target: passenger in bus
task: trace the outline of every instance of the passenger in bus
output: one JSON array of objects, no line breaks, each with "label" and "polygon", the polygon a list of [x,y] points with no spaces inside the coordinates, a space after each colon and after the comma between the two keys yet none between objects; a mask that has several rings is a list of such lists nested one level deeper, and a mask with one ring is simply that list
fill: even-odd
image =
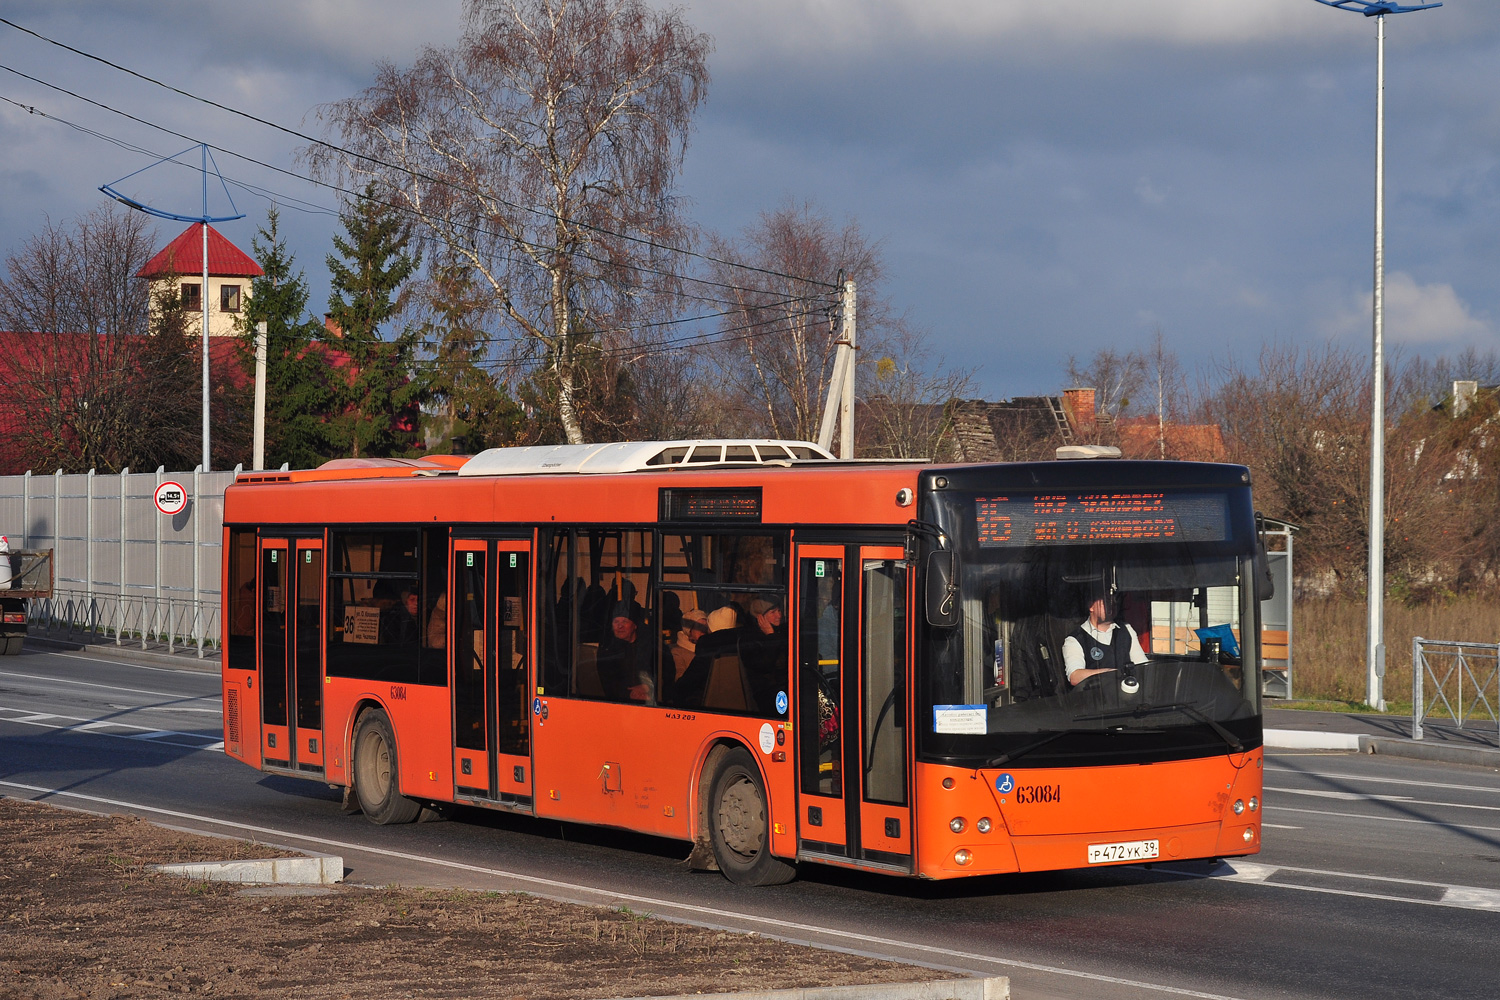
[{"label": "passenger in bus", "polygon": [[390,611],[382,614],[383,644],[417,646],[421,635],[420,618],[420,596],[415,590],[408,589],[402,591],[399,599]]},{"label": "passenger in bus", "polygon": [[439,649],[446,649],[447,623],[446,592],[440,592],[427,619],[426,632],[426,648]]},{"label": "passenger in bus", "polygon": [[773,598],[755,598],[750,603],[750,610],[757,627],[742,639],[741,648],[746,680],[757,705],[766,706],[773,705],[775,692],[787,688],[787,636],[783,621],[783,611],[780,602]]},{"label": "passenger in bus", "polygon": [[680,679],[688,669],[695,655],[698,641],[709,632],[707,613],[700,609],[693,609],[682,613],[682,626],[669,648],[674,680]]},{"label": "passenger in bus", "polygon": [[651,641],[641,635],[640,627],[643,616],[638,605],[622,602],[615,604],[610,623],[610,634],[600,644],[597,660],[600,682],[606,699],[650,702],[653,692],[654,655]]},{"label": "passenger in bus", "polygon": [[675,701],[682,706],[738,710],[752,708],[744,690],[741,651],[742,631],[739,624],[740,613],[733,604],[727,604],[708,613],[709,632],[696,643],[696,655],[677,686]]},{"label": "passenger in bus", "polygon": [[1118,599],[1110,593],[1095,593],[1089,605],[1088,618],[1063,641],[1063,656],[1068,682],[1075,687],[1090,677],[1123,669],[1128,666],[1146,663],[1148,659],[1141,647],[1134,628],[1127,624],[1122,626],[1114,620],[1118,612]]}]

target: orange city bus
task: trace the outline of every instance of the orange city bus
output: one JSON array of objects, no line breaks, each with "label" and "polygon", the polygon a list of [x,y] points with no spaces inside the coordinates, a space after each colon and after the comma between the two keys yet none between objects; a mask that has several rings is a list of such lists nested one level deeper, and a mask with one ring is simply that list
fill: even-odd
[{"label": "orange city bus", "polygon": [[449,803],[625,829],[691,843],[691,863],[749,885],[787,881],[801,861],[932,878],[1244,855],[1260,850],[1261,740],[1259,601],[1269,595],[1246,469],[1229,465],[1108,460],[965,465],[836,461],[814,444],[752,440],[629,443],[489,450],[469,459],[339,460],[312,471],[242,474],[225,494],[223,702],[226,752],[258,770],[328,782],[375,823],[404,823]]}]

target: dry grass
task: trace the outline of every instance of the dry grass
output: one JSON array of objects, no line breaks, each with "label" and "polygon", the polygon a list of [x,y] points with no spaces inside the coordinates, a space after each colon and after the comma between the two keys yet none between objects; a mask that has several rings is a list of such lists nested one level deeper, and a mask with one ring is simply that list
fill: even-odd
[{"label": "dry grass", "polygon": [[277,852],[255,845],[170,831],[133,818],[100,816],[0,797],[0,992],[0,1000],[121,1000],[179,993],[251,999],[294,996],[306,1000],[385,1000],[392,997],[515,1000],[562,1000],[934,980],[943,976],[933,970],[659,920],[618,909],[573,905],[520,894],[341,886],[316,895],[261,894],[234,884],[193,881],[151,871],[150,863],[270,856]]},{"label": "dry grass", "polygon": [[[1361,599],[1337,598],[1299,600],[1294,607],[1294,665],[1293,692],[1298,699],[1319,699],[1338,702],[1361,702],[1367,692],[1365,659],[1367,606]],[[1384,689],[1391,711],[1410,711],[1412,680],[1411,648],[1413,637],[1470,642],[1500,642],[1500,600],[1478,596],[1468,596],[1413,606],[1390,600],[1385,604],[1385,636],[1387,668]]]}]

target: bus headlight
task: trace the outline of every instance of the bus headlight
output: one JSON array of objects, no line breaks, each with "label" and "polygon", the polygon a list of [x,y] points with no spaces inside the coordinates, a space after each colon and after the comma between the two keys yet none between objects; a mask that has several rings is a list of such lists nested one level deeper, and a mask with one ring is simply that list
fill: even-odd
[{"label": "bus headlight", "polygon": [[1232,805],[1232,811],[1237,816],[1243,813],[1245,806],[1243,800],[1236,799]]},{"label": "bus headlight", "polygon": [[962,833],[966,827],[966,822],[964,818],[960,817],[954,817],[950,822],[949,826],[951,831],[956,834]]},{"label": "bus headlight", "polygon": [[1251,843],[1254,839],[1254,832],[1253,828],[1246,828],[1243,834],[1243,838],[1246,843]]},{"label": "bus headlight", "polygon": [[991,820],[986,817],[977,821],[976,828],[980,834],[987,834],[992,828]]},{"label": "bus headlight", "polygon": [[1257,812],[1259,804],[1257,797],[1251,797],[1248,802],[1248,806],[1251,812]]},{"label": "bus headlight", "polygon": [[961,866],[967,866],[972,860],[972,853],[967,849],[960,849],[955,852],[954,859],[957,864]]}]

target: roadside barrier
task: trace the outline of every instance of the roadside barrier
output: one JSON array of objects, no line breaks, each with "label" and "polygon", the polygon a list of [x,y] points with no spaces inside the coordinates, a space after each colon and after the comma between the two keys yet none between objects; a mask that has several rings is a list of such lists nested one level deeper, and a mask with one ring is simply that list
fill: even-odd
[{"label": "roadside barrier", "polygon": [[199,659],[217,648],[219,608],[217,600],[207,602],[169,595],[137,594],[120,595],[57,590],[51,598],[34,598],[29,601],[28,620],[39,633],[74,638],[82,636],[93,642],[113,640],[115,645],[138,644],[142,650],[164,647],[168,652],[196,646]]},{"label": "roadside barrier", "polygon": [[1413,740],[1423,739],[1422,721],[1444,714],[1462,730],[1467,722],[1487,718],[1495,727],[1496,744],[1500,747],[1500,716],[1496,713],[1500,702],[1500,643],[1480,643],[1432,640],[1415,636],[1412,647],[1413,667]]}]

